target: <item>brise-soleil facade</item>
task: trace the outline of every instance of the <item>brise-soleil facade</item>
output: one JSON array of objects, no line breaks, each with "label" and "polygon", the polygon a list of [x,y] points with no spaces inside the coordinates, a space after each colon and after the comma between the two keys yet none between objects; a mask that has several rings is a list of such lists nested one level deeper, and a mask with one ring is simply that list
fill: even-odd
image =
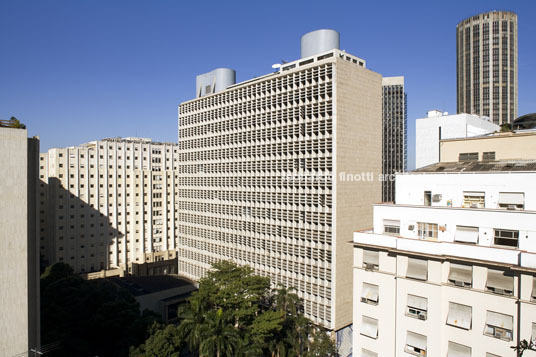
[{"label": "brise-soleil facade", "polygon": [[[51,149],[40,155],[40,247],[42,263],[46,265],[61,262],[69,264],[79,273],[108,272],[98,276],[136,274],[136,265],[170,260],[176,258],[178,206],[177,208],[178,148],[176,144],[153,142],[149,139],[133,138],[116,138],[96,141],[73,147]],[[160,263],[151,274],[176,273],[175,264],[168,265]]]},{"label": "brise-soleil facade", "polygon": [[273,283],[296,288],[299,296],[303,298],[305,316],[330,329],[338,330],[351,325],[351,271],[352,253],[347,244],[354,229],[371,225],[371,203],[381,200],[381,183],[376,180],[369,182],[350,182],[331,180],[341,172],[356,173],[366,172],[381,173],[381,76],[367,69],[363,60],[337,49],[333,49],[282,65],[276,72],[229,87],[225,90],[182,103],[179,107],[179,237],[178,250],[179,272],[189,278],[196,281],[203,277],[214,261],[228,259],[253,268],[257,274],[270,277]]}]

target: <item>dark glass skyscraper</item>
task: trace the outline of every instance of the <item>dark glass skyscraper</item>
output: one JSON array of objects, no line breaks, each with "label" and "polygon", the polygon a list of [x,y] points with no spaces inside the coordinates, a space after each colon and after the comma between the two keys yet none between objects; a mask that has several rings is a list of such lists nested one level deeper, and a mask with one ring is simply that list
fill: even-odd
[{"label": "dark glass skyscraper", "polygon": [[394,173],[406,171],[407,167],[407,96],[404,90],[404,77],[384,77],[382,80],[382,100],[383,124],[382,128],[383,156],[382,171],[385,178],[382,185],[382,200],[386,202],[395,200],[395,183],[390,179]]},{"label": "dark glass skyscraper", "polygon": [[517,14],[507,11],[492,11],[467,18],[458,24],[456,33],[457,37],[457,112],[475,114],[490,117],[495,124],[511,123],[517,116],[518,92],[518,47]]}]

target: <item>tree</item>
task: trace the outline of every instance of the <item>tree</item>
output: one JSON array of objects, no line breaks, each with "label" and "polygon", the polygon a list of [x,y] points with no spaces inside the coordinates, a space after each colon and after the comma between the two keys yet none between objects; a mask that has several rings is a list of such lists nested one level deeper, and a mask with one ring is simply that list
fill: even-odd
[{"label": "tree", "polygon": [[181,321],[178,328],[192,352],[198,351],[201,356],[270,356],[274,357],[293,356],[335,356],[335,346],[327,333],[303,316],[301,301],[293,288],[286,288],[280,285],[270,291],[270,279],[254,275],[251,268],[238,266],[231,262],[216,262],[206,277],[200,280],[198,292],[193,293],[187,305],[179,309],[179,317]]},{"label": "tree", "polygon": [[186,344],[177,327],[173,325],[162,325],[156,322],[150,327],[150,336],[145,342],[145,343],[136,348],[132,347],[130,349],[130,357],[148,357],[159,356],[180,357],[185,348]]},{"label": "tree", "polygon": [[140,315],[139,305],[129,292],[104,279],[100,279],[88,281],[73,273],[70,267],[62,263],[58,263],[46,269],[41,278],[41,301],[42,343],[46,344],[61,341],[61,348],[46,355],[49,356],[128,356],[129,346],[142,344],[146,337],[147,329],[156,318],[155,314],[145,311]]},{"label": "tree", "polygon": [[238,348],[240,337],[238,332],[234,326],[230,325],[225,317],[222,309],[221,308],[216,311],[209,311],[202,326],[202,340],[199,347],[199,352],[201,356],[214,356],[218,357],[223,356],[235,356],[235,353]]},{"label": "tree", "polygon": [[531,340],[529,343],[527,340],[523,339],[524,340],[521,340],[518,346],[511,346],[511,348],[517,352],[519,357],[523,356],[524,352],[527,350],[536,350],[536,346],[535,346],[533,341]]}]

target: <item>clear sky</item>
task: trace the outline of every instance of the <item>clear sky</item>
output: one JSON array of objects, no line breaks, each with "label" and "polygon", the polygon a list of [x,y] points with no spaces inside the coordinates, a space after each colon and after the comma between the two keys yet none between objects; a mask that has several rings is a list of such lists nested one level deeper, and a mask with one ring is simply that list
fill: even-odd
[{"label": "clear sky", "polygon": [[518,14],[519,46],[519,115],[536,111],[536,0],[483,1],[261,1],[81,0],[46,1],[0,0],[0,120],[15,116],[28,126],[30,135],[40,135],[42,152],[52,147],[66,147],[106,137],[137,136],[172,142],[177,141],[177,105],[195,96],[195,76],[218,67],[229,67],[237,70],[237,82],[271,72],[273,63],[298,59],[300,55],[300,39],[303,34],[321,28],[331,28],[341,32],[341,49],[365,59],[368,68],[387,76],[405,75],[408,98],[408,165],[414,167],[415,119],[424,116],[428,109],[438,109],[454,113],[456,109],[456,67],[455,30],[458,22],[477,13],[493,10],[512,10]]}]

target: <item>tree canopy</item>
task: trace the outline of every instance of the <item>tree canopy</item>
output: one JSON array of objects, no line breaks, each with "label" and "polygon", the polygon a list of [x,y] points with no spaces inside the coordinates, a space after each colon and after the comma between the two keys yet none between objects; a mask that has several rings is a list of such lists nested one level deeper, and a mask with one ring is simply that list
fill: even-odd
[{"label": "tree canopy", "polygon": [[86,281],[74,273],[71,267],[62,263],[57,263],[47,268],[41,277],[41,303],[42,341],[43,345],[59,341],[61,348],[46,354],[50,356],[128,356],[129,346],[138,345],[145,340],[148,328],[156,318],[155,314],[146,311],[141,315],[138,303],[129,292],[104,279]]},{"label": "tree canopy", "polygon": [[[256,276],[251,268],[237,265],[226,260],[213,264],[213,268],[199,283],[199,290],[193,293],[187,304],[179,308],[180,325],[153,331],[151,337],[141,346],[131,349],[131,357],[162,356],[179,356],[185,346],[196,355],[221,357],[228,356],[305,356],[335,356],[336,352],[334,344],[327,331],[315,325],[302,314],[303,307],[293,288],[288,289],[282,286],[272,289],[269,278]],[[161,351],[173,344],[173,349],[166,350],[164,355]],[[154,341],[159,341],[158,345],[154,345]]]}]

